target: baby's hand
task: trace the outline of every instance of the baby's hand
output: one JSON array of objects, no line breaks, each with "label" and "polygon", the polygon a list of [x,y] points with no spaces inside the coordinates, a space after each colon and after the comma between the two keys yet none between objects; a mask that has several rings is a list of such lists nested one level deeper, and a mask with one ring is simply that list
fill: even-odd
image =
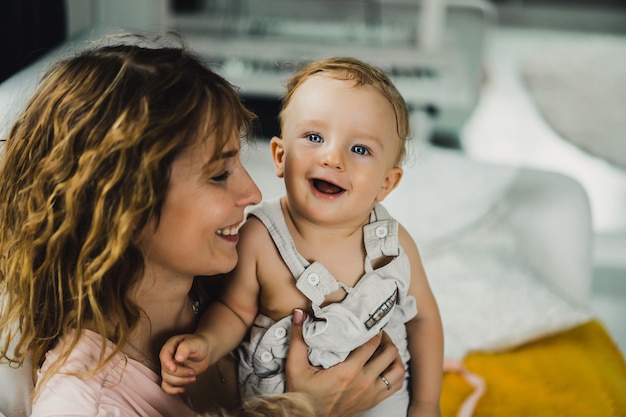
[{"label": "baby's hand", "polygon": [[174,395],[183,393],[185,390],[184,386],[196,382],[196,376],[208,369],[209,365],[209,346],[207,341],[203,338],[199,336],[191,334],[185,334],[172,337],[166,341],[162,348],[159,356],[161,363],[162,389],[169,394]]}]

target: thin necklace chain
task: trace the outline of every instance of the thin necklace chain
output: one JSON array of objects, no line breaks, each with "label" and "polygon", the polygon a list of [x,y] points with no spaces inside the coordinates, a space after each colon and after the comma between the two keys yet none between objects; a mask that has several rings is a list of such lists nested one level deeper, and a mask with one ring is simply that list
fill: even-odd
[{"label": "thin necklace chain", "polygon": [[[144,359],[147,361],[153,371],[154,371],[158,374],[161,368],[160,364],[156,364],[153,360],[140,349],[128,340],[126,343],[129,347]],[[199,301],[190,298],[189,301],[190,306],[195,317],[198,317],[200,313],[200,305]]]},{"label": "thin necklace chain", "polygon": [[127,340],[127,345],[134,351],[147,361],[150,366],[150,368],[158,374],[159,373],[161,368],[160,365],[158,365],[148,356],[131,342]]}]

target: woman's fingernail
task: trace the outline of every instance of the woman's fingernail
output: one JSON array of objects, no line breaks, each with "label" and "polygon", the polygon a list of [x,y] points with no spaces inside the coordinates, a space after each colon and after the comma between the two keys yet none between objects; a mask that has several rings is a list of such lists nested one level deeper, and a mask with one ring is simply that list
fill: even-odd
[{"label": "woman's fingernail", "polygon": [[294,324],[298,324],[299,325],[303,323],[305,316],[304,311],[300,309],[295,309],[293,315],[293,320]]}]

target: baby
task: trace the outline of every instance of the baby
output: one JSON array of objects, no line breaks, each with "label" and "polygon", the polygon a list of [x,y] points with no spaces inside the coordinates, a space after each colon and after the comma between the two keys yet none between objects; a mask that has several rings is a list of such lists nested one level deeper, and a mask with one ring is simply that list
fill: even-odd
[{"label": "baby", "polygon": [[[183,386],[194,381],[196,375],[238,346],[240,393],[242,397],[283,392],[285,388],[284,370],[293,310],[299,308],[309,313],[304,325],[304,336],[309,348],[309,359],[313,365],[327,368],[345,359],[348,353],[384,329],[398,348],[408,372],[404,388],[368,412],[367,416],[438,416],[443,364],[443,336],[438,307],[428,284],[417,247],[410,235],[380,204],[401,180],[405,146],[410,134],[408,110],[403,98],[383,71],[357,59],[340,57],[311,62],[289,80],[280,115],[281,137],[272,138],[270,145],[277,175],[285,180],[286,195],[275,201],[264,202],[251,211],[249,219],[239,232],[239,263],[230,275],[220,301],[211,305],[201,321],[195,334],[170,338],[161,351],[163,387],[169,393],[181,393]],[[390,383],[382,374],[379,380],[390,388]]]}]

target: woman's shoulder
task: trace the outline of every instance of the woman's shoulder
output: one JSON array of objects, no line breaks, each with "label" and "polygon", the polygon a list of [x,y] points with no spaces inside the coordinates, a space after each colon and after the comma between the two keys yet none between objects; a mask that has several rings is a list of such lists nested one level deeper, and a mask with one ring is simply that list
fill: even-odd
[{"label": "woman's shoulder", "polygon": [[[115,353],[105,366],[94,372],[102,353],[109,356],[114,350],[113,343],[105,339],[104,344],[99,334],[89,330],[84,330],[79,337],[77,343],[62,368],[49,379],[45,380],[33,405],[32,416],[70,415],[83,416],[94,416],[121,412],[126,416],[139,416],[196,415],[177,397],[169,396],[161,390],[159,376],[138,362],[129,358],[121,352]],[[39,373],[45,372],[60,355],[64,343],[68,343],[69,335],[48,353]]]},{"label": "woman's shoulder", "polygon": [[[102,338],[98,333],[90,330],[83,330],[79,336],[74,347],[70,347],[74,336],[74,331],[61,338],[54,348],[47,352],[45,360],[38,373],[41,374],[48,370],[51,366],[59,360],[62,354],[66,349],[71,348],[71,352],[58,373],[91,373],[96,367],[101,357],[105,357],[112,354],[114,350],[114,344],[106,338]],[[125,357],[121,353],[113,356],[107,364],[101,371],[94,374],[109,374],[111,370],[116,369],[118,364]]]}]

